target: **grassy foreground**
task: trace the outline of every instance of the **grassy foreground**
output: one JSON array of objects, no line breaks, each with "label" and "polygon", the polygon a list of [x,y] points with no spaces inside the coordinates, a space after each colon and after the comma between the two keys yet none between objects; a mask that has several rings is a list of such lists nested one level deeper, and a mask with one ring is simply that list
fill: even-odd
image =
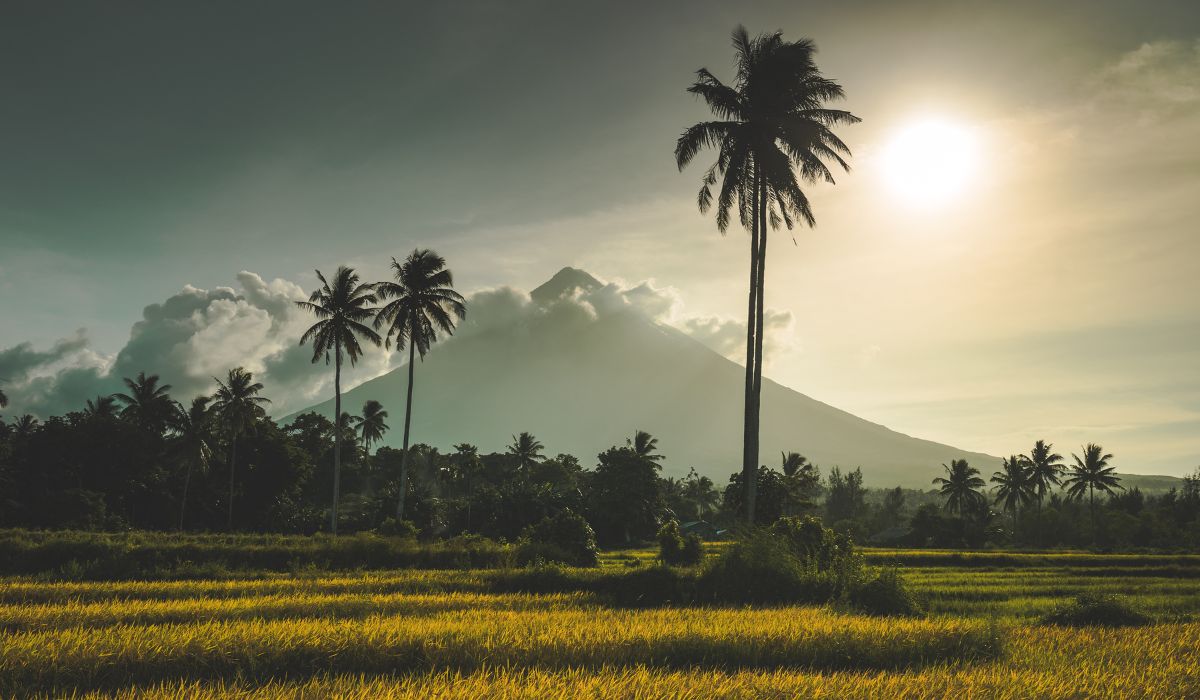
[{"label": "grassy foreground", "polygon": [[[864,617],[819,607],[615,609],[587,591],[505,592],[520,570],[408,569],[336,573],[245,571],[224,578],[136,581],[46,581],[29,578],[0,578],[0,697],[41,697],[355,698],[778,697],[1200,697],[1200,589],[1192,575],[1200,560],[1186,557],[924,553],[905,573],[932,613],[924,619]],[[1079,594],[1125,594],[1153,623],[1134,627],[1058,627],[1040,623],[1041,615]],[[566,571],[568,583],[622,575],[652,567],[650,552],[610,554],[598,571]],[[867,551],[875,562],[907,553]]]}]

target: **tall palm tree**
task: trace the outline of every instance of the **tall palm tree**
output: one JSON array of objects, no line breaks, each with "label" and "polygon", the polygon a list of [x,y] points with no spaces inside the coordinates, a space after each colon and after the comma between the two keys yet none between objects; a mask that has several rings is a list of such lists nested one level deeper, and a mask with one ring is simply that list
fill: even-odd
[{"label": "tall palm tree", "polygon": [[115,405],[115,400],[113,396],[98,395],[95,400],[90,399],[86,401],[86,405],[83,411],[84,416],[90,419],[103,419],[116,417],[117,413]]},{"label": "tall palm tree", "polygon": [[369,456],[371,446],[381,441],[389,426],[385,423],[388,413],[379,401],[373,399],[365,401],[361,416],[352,416],[351,421],[357,427],[358,437]]},{"label": "tall palm tree", "polygon": [[483,471],[483,465],[478,454],[478,448],[474,445],[467,443],[454,444],[455,451],[454,462],[458,477],[466,482],[466,530],[470,532],[472,517],[473,487],[476,477]]},{"label": "tall palm tree", "polygon": [[658,439],[654,437],[649,433],[640,429],[635,431],[635,436],[631,439],[627,439],[627,446],[632,449],[640,457],[650,462],[657,463],[664,459],[663,455],[657,453]]},{"label": "tall palm tree", "polygon": [[202,473],[208,470],[211,457],[211,432],[212,414],[208,408],[212,398],[207,396],[201,396],[193,399],[187,410],[178,405],[171,422],[171,428],[174,433],[172,450],[185,466],[185,477],[180,508],[179,531],[184,529],[186,508],[191,477],[194,469]]},{"label": "tall palm tree", "polygon": [[1043,503],[1046,495],[1052,487],[1060,485],[1060,478],[1064,468],[1062,464],[1063,456],[1053,452],[1053,445],[1043,440],[1037,440],[1031,452],[1027,457],[1030,465],[1030,480],[1037,502],[1037,529],[1039,542],[1041,537],[1041,515]]},{"label": "tall palm tree", "polygon": [[453,289],[453,277],[443,258],[430,250],[416,249],[402,263],[392,258],[394,280],[377,283],[374,288],[383,306],[378,310],[374,324],[375,329],[386,327],[386,343],[389,349],[394,341],[397,351],[409,347],[408,380],[399,491],[396,514],[397,521],[402,520],[407,489],[407,469],[412,408],[415,352],[423,358],[436,340],[438,331],[452,336],[456,321],[466,317],[466,300]]},{"label": "tall palm tree", "polygon": [[728,86],[702,67],[689,91],[703,99],[717,118],[693,125],[679,137],[674,153],[680,171],[704,148],[716,148],[718,157],[703,176],[697,204],[703,214],[713,205],[712,188],[720,182],[716,203],[717,228],[724,234],[730,221],[730,210],[736,207],[740,223],[751,232],[751,244],[747,331],[743,467],[747,521],[753,523],[758,450],[759,414],[761,388],[766,250],[768,225],[793,227],[796,218],[815,226],[815,218],[800,182],[835,181],[826,159],[847,171],[850,149],[831,131],[833,126],[853,124],[861,120],[848,111],[827,109],[825,103],[845,97],[841,85],[822,76],[813,59],[816,48],[811,40],[784,41],[780,31],[751,38],[741,25],[733,33],[736,68],[735,82]]},{"label": "tall palm tree", "polygon": [[176,405],[169,396],[170,384],[159,384],[160,376],[153,374],[147,376],[145,372],[139,372],[135,379],[124,377],[123,381],[129,393],[115,393],[112,398],[124,405],[119,414],[122,419],[128,420],[145,429],[161,432],[172,416]]},{"label": "tall palm tree", "polygon": [[[362,354],[359,338],[364,338],[377,346],[382,343],[379,334],[365,323],[373,318],[376,309],[371,306],[378,300],[371,284],[359,284],[359,277],[351,267],[339,266],[331,284],[319,270],[314,271],[323,285],[311,294],[308,300],[295,302],[298,306],[313,313],[320,319],[304,333],[300,340],[301,346],[312,340],[314,364],[323,358],[328,365],[332,355],[335,368],[335,401],[334,416],[342,416],[340,377],[344,355],[353,367]],[[341,439],[334,439],[334,475],[332,508],[330,514],[330,526],[333,534],[337,533],[338,506],[340,501]]]},{"label": "tall palm tree", "polygon": [[1025,457],[1014,455],[1002,461],[1002,470],[994,473],[991,478],[992,482],[996,484],[996,497],[994,503],[999,504],[1003,502],[1003,508],[1012,515],[1014,534],[1017,529],[1020,508],[1032,500],[1034,494],[1029,461]]},{"label": "tall palm tree", "polygon": [[518,468],[522,473],[527,474],[543,457],[544,445],[528,432],[522,432],[517,436],[512,436],[513,442],[507,448],[506,454],[514,458]]},{"label": "tall palm tree", "polygon": [[229,370],[225,383],[215,378],[219,386],[213,397],[212,411],[221,421],[229,434],[230,444],[229,495],[228,502],[227,529],[233,531],[233,507],[238,438],[244,434],[253,433],[257,421],[265,417],[264,404],[270,403],[270,399],[259,395],[263,388],[262,383],[254,381],[252,374],[241,367]]},{"label": "tall palm tree", "polygon": [[983,501],[984,497],[980,490],[985,486],[985,482],[979,476],[979,470],[969,466],[965,459],[951,460],[950,465],[942,464],[948,476],[935,478],[932,483],[941,485],[939,493],[946,498],[946,509],[953,514],[963,514],[969,506]]},{"label": "tall palm tree", "polygon": [[1083,457],[1073,454],[1074,463],[1063,482],[1067,489],[1067,498],[1074,500],[1081,500],[1084,494],[1088,495],[1091,514],[1092,536],[1095,543],[1096,529],[1096,519],[1094,493],[1098,490],[1112,495],[1115,489],[1124,490],[1120,484],[1120,478],[1115,475],[1115,467],[1109,467],[1109,461],[1113,458],[1113,454],[1105,453],[1100,445],[1090,443],[1083,447]]},{"label": "tall palm tree", "polygon": [[1,388],[0,391],[0,408],[4,408],[8,406],[9,400],[7,396]]}]

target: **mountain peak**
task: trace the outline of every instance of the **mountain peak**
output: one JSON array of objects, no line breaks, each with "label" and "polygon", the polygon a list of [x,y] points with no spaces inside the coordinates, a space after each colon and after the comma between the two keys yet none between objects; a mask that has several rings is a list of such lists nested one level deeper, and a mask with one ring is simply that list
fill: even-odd
[{"label": "mountain peak", "polygon": [[530,295],[533,300],[540,303],[548,303],[571,293],[576,289],[590,291],[604,287],[602,283],[586,271],[568,266],[561,269],[549,280],[532,291]]}]

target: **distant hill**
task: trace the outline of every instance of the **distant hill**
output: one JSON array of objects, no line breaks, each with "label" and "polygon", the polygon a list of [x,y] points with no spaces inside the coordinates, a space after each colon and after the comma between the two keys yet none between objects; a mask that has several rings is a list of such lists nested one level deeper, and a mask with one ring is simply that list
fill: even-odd
[{"label": "distant hill", "polygon": [[[471,442],[484,451],[501,451],[515,433],[528,429],[544,443],[548,454],[572,453],[590,467],[598,453],[643,428],[658,436],[667,474],[682,475],[691,467],[723,484],[741,465],[743,368],[678,330],[658,323],[633,306],[583,313],[577,299],[604,289],[603,283],[582,270],[566,268],[531,293],[522,317],[510,323],[486,323],[440,344],[416,368],[412,439],[448,451],[454,443]],[[823,468],[861,466],[868,484],[926,488],[951,458],[965,458],[987,475],[999,467],[1001,459],[905,435],[828,405],[764,378],[762,400],[761,461],[776,466],[782,450],[800,451]],[[402,367],[345,393],[343,405],[354,411],[368,398],[380,400],[391,414],[385,444],[400,445],[408,368]],[[309,409],[332,417],[331,399]]]}]

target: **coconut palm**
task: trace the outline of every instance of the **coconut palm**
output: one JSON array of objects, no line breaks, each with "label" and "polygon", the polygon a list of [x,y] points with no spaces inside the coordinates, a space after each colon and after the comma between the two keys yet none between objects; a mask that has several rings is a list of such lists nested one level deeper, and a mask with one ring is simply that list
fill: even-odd
[{"label": "coconut palm", "polygon": [[785,42],[780,31],[751,38],[741,25],[733,33],[736,67],[735,82],[728,86],[703,67],[688,91],[702,98],[717,118],[693,125],[680,136],[675,147],[676,164],[682,171],[704,147],[716,149],[718,157],[703,175],[697,203],[703,214],[713,206],[713,187],[721,183],[716,198],[716,223],[722,234],[728,229],[731,209],[736,208],[740,222],[751,234],[750,277],[748,305],[744,430],[743,479],[746,485],[746,513],[749,523],[754,523],[755,476],[758,468],[758,442],[763,336],[765,269],[768,225],[793,227],[796,218],[815,226],[815,218],[800,182],[835,181],[826,159],[848,171],[849,148],[831,131],[833,126],[853,124],[861,120],[849,112],[824,108],[825,103],[845,97],[841,85],[822,76],[812,59],[817,47],[809,39]]},{"label": "coconut palm", "polygon": [[1060,478],[1063,471],[1062,456],[1053,452],[1053,445],[1042,440],[1037,440],[1031,452],[1027,457],[1030,465],[1030,480],[1037,502],[1037,527],[1039,539],[1041,531],[1041,514],[1044,498],[1051,488],[1060,484]]},{"label": "coconut palm", "polygon": [[415,354],[419,353],[422,359],[436,340],[439,331],[452,336],[456,321],[466,317],[466,300],[453,289],[453,277],[443,258],[432,251],[419,249],[413,251],[402,263],[392,258],[393,281],[381,282],[375,285],[376,294],[383,305],[378,311],[373,325],[377,330],[386,327],[386,343],[389,349],[394,341],[397,351],[408,347],[408,383],[399,487],[396,515],[397,521],[402,520],[407,488],[407,469],[412,408]]},{"label": "coconut palm", "polygon": [[1092,533],[1094,543],[1096,532],[1096,518],[1094,494],[1096,490],[1112,495],[1115,489],[1123,490],[1119,483],[1121,479],[1115,475],[1115,467],[1109,467],[1109,461],[1113,458],[1112,454],[1104,453],[1100,445],[1090,443],[1083,447],[1083,457],[1073,454],[1074,463],[1063,482],[1066,487],[1068,499],[1081,500],[1084,494],[1088,495],[1091,514]]},{"label": "coconut palm", "polygon": [[632,449],[640,457],[650,462],[657,463],[665,457],[657,452],[658,439],[653,437],[650,433],[642,430],[636,430],[633,439],[627,439],[627,446]]},{"label": "coconut palm", "polygon": [[544,446],[530,432],[522,432],[517,436],[512,436],[513,442],[507,448],[506,454],[513,458],[521,472],[527,474],[543,457]]},{"label": "coconut palm", "polygon": [[1013,519],[1013,528],[1015,533],[1017,528],[1020,508],[1030,502],[1034,496],[1033,485],[1031,479],[1030,464],[1026,457],[1014,455],[1002,461],[1002,470],[994,473],[990,480],[997,485],[995,490],[996,494],[994,503],[999,504],[1003,503],[1003,508],[1009,512]]},{"label": "coconut palm", "polygon": [[799,453],[795,452],[781,452],[781,467],[785,476],[792,477],[805,468],[809,463],[806,457]]},{"label": "coconut palm", "polygon": [[176,404],[169,396],[170,384],[159,384],[160,376],[152,374],[148,376],[143,372],[139,372],[136,378],[132,379],[125,377],[123,381],[129,393],[115,393],[112,398],[123,405],[119,415],[122,419],[128,420],[144,429],[161,432],[170,420],[174,412]]},{"label": "coconut palm", "polygon": [[373,400],[368,400],[364,403],[361,416],[351,416],[351,423],[357,427],[358,436],[368,456],[372,445],[381,441],[389,426],[385,423],[388,413],[379,401]]},{"label": "coconut palm", "polygon": [[984,497],[980,490],[985,486],[984,480],[978,476],[980,472],[977,468],[970,467],[965,459],[951,460],[950,465],[942,464],[948,476],[935,478],[932,483],[941,485],[939,493],[946,498],[946,508],[949,512],[961,515],[971,506],[984,501]]},{"label": "coconut palm", "polygon": [[98,395],[95,400],[90,399],[86,401],[86,405],[83,411],[84,416],[91,420],[114,418],[117,414],[114,396]]},{"label": "coconut palm", "polygon": [[262,384],[253,380],[252,374],[241,367],[229,370],[226,381],[214,378],[219,387],[213,396],[212,410],[228,432],[230,444],[229,487],[227,529],[233,531],[233,513],[234,491],[238,439],[241,435],[254,433],[256,423],[266,415],[263,406],[271,400],[258,394],[264,389]]},{"label": "coconut palm", "polygon": [[211,439],[212,415],[208,407],[213,398],[206,396],[201,396],[193,399],[187,410],[178,404],[170,426],[174,434],[171,450],[185,467],[185,477],[180,508],[179,530],[183,531],[190,483],[193,471],[207,472],[211,457]]},{"label": "coconut palm", "polygon": [[28,439],[36,432],[39,422],[37,418],[29,414],[25,414],[13,421],[12,426],[15,437],[22,439]]},{"label": "coconut palm", "polygon": [[[359,337],[380,346],[382,338],[367,324],[377,310],[371,306],[377,299],[371,284],[359,284],[359,277],[351,267],[339,266],[331,284],[319,270],[315,271],[322,286],[311,294],[308,300],[295,302],[298,306],[313,313],[320,319],[304,333],[300,340],[301,346],[312,340],[313,352],[312,362],[316,363],[323,358],[328,365],[332,357],[335,369],[334,382],[335,398],[334,415],[341,417],[341,375],[343,355],[354,367],[362,353]],[[330,523],[332,533],[337,534],[338,505],[340,500],[341,440],[337,438],[334,443],[334,471],[333,494]]]}]

